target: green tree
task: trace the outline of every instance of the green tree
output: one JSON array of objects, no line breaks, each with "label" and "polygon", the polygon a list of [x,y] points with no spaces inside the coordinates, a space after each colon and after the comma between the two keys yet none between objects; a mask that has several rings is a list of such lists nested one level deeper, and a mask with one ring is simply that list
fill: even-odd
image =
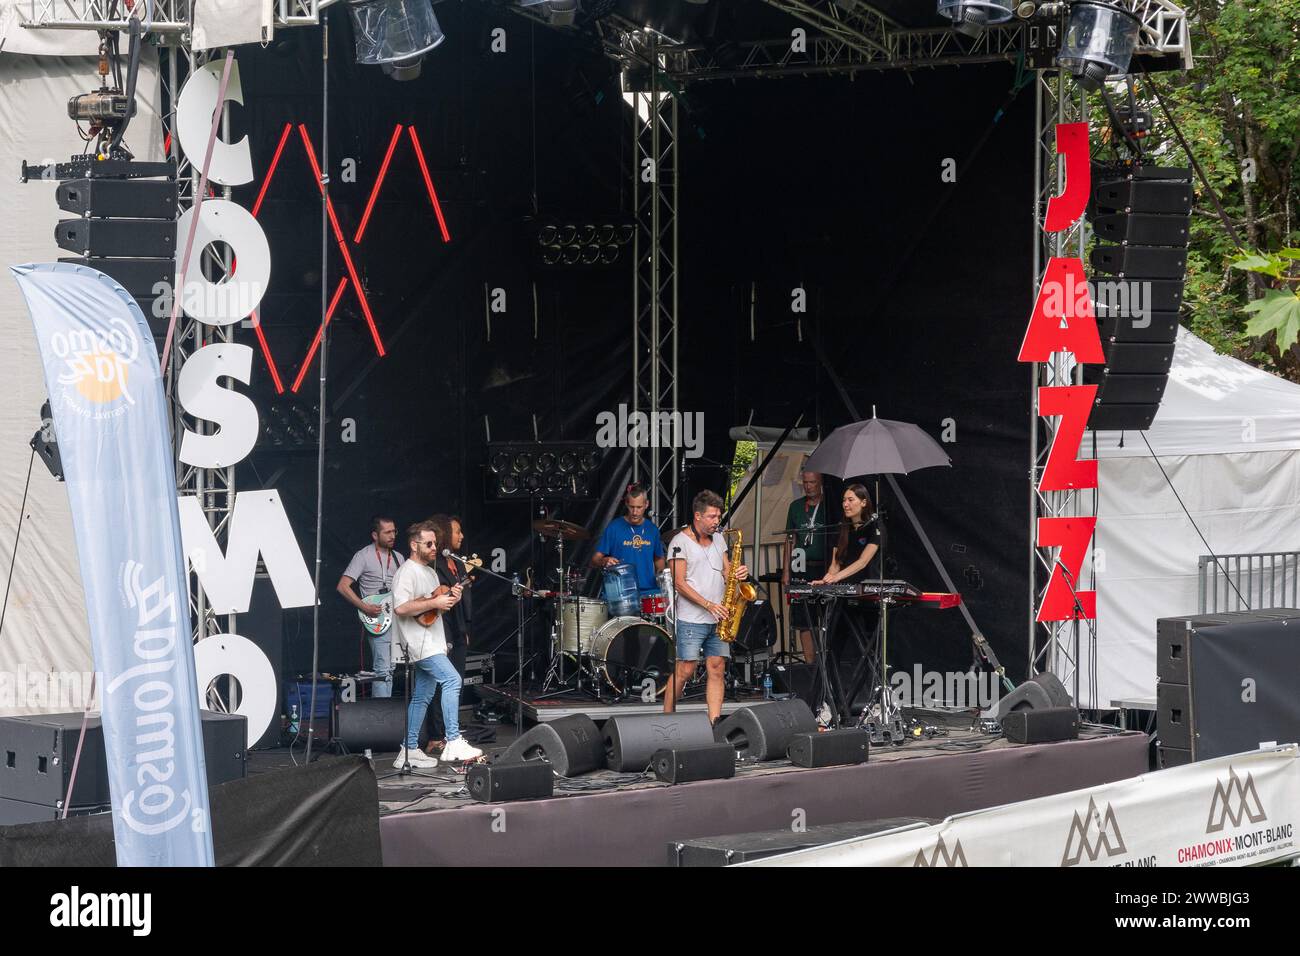
[{"label": "green tree", "polygon": [[[1195,67],[1186,73],[1155,73],[1148,83],[1137,73],[1138,92],[1154,115],[1153,132],[1144,145],[1148,156],[1167,166],[1186,163],[1183,151],[1152,94],[1156,86],[1220,201],[1239,241],[1234,242],[1203,186],[1197,183],[1184,301],[1184,324],[1218,349],[1300,382],[1300,358],[1291,329],[1300,329],[1300,316],[1282,296],[1295,300],[1292,279],[1300,269],[1288,253],[1300,243],[1300,183],[1300,0],[1185,0],[1190,21]],[[1283,346],[1279,347],[1274,327],[1282,334]]]}]

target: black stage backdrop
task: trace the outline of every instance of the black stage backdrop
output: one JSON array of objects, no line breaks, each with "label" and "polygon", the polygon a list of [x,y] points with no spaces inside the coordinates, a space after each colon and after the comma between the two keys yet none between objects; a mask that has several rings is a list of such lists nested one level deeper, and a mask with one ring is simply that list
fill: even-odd
[{"label": "black stage backdrop", "polygon": [[[746,421],[781,425],[806,403],[824,432],[851,419],[811,343],[818,338],[861,413],[915,422],[937,438],[951,418],[953,467],[899,478],[977,621],[1014,674],[1025,670],[1028,370],[1014,360],[1031,303],[1032,86],[994,122],[1015,78],[1012,67],[989,67],[697,85],[686,96],[680,131],[680,389],[682,410],[705,412],[707,459],[731,460],[727,428]],[[511,569],[556,564],[527,534],[529,504],[484,502],[485,439],[518,440],[541,439],[593,439],[596,414],[631,400],[632,270],[627,251],[612,268],[567,271],[543,268],[524,235],[527,217],[630,218],[631,125],[612,65],[580,40],[474,4],[441,4],[437,12],[448,35],[415,82],[399,83],[354,64],[347,18],[332,10],[329,134],[330,194],[387,355],[380,359],[350,281],[331,323],[323,549],[322,670],[349,670],[362,662],[356,616],[332,591],[351,553],[368,541],[368,516],[383,511],[404,525],[440,510],[464,516],[468,552],[504,549]],[[318,365],[292,390],[320,317],[320,204],[297,124],[320,146],[320,32],[293,29],[266,48],[238,52],[246,106],[234,110],[235,131],[250,135],[258,181],[235,190],[238,202],[254,204],[286,123],[294,123],[259,214],[272,247],[273,275],[260,326],[285,389],[279,394],[251,329],[238,338],[258,350],[253,387],[265,435],[239,473],[240,488],[278,488],[309,562],[313,546]],[[911,611],[891,628],[896,666],[959,670],[971,661],[967,630],[959,614]],[[396,124],[415,126],[451,237],[444,243],[407,130],[402,135],[361,243],[353,240]],[[934,591],[943,586],[897,507],[886,497],[897,574]],[[477,649],[510,636],[515,610],[504,588],[487,582],[475,602]],[[562,505],[559,516],[596,528],[626,475],[626,456],[610,455],[604,469],[605,501]],[[308,668],[310,609],[287,612],[285,672]],[[327,283],[331,296],[348,270],[331,235]],[[506,311],[487,314],[487,290],[504,289]],[[506,53],[491,52],[491,29],[506,28]],[[792,313],[794,288],[806,289],[807,312]],[[957,162],[955,183],[941,179],[946,158]],[[751,324],[750,283],[757,282],[757,310]]]}]

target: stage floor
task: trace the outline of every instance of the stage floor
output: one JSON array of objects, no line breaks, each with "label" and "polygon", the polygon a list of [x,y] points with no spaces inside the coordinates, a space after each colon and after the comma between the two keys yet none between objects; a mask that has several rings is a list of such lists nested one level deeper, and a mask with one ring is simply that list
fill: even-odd
[{"label": "stage floor", "polygon": [[[1108,779],[1121,779],[1147,771],[1147,739],[1146,735],[1085,729],[1078,740],[1058,744],[1012,745],[1006,738],[953,729],[946,734],[890,747],[872,748],[869,765],[873,769],[923,760],[935,762],[942,776],[965,781],[957,787],[978,804],[986,782],[959,761],[950,763],[946,758],[979,754],[1027,756],[1043,753],[1061,757],[1065,749],[1088,743],[1104,746],[1110,741],[1123,741],[1127,755],[1124,769]],[[435,769],[407,775],[397,774],[393,766],[395,752],[373,753],[381,817],[472,808],[485,809],[490,805],[474,803],[465,787],[464,767],[440,765]],[[573,797],[643,791],[681,792],[683,788],[657,782],[652,774],[616,773],[610,770],[600,770],[571,779],[555,778],[555,801]],[[787,777],[796,787],[821,775],[866,767],[832,767],[826,770],[806,770],[785,760],[737,764],[735,779],[709,783],[728,784],[767,777]],[[1065,785],[1055,789],[1026,782],[1023,788],[1009,786],[988,788],[993,805],[1081,786],[1102,781],[1066,776]],[[304,762],[301,744],[291,756],[288,749],[253,750],[248,756],[248,774],[259,774]],[[480,745],[488,757],[507,748],[515,738],[515,724],[489,724],[498,736],[492,743]],[[931,801],[928,816],[941,816],[976,807],[959,798],[949,811]],[[827,786],[830,780],[818,779],[818,786]],[[525,804],[501,804],[515,809]],[[898,812],[879,816],[906,816]],[[1031,769],[1041,764],[1030,761]]]}]

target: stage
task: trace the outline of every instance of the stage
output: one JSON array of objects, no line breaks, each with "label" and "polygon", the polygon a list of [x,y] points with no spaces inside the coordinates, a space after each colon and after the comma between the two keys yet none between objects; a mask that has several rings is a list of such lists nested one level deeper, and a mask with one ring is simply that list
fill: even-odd
[{"label": "stage", "polygon": [[[720,835],[900,817],[943,818],[950,815],[1142,775],[1148,768],[1148,739],[1144,734],[1089,731],[1077,741],[1019,746],[997,737],[960,732],[873,751],[865,765],[819,769],[801,769],[784,760],[738,766],[735,778],[670,786],[645,775],[600,771],[569,780],[557,778],[554,798],[498,804],[474,803],[465,791],[463,775],[441,767],[426,778],[392,777],[379,783],[384,865],[662,866],[668,862],[668,845],[679,840]],[[391,756],[375,757],[378,776],[391,771]],[[490,750],[499,750],[508,740],[504,733]]]}]

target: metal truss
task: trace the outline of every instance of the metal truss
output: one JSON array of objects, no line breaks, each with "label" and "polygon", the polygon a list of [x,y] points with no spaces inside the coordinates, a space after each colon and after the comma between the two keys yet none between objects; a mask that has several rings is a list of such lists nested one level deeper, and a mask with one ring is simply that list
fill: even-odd
[{"label": "metal truss", "polygon": [[[127,30],[129,20],[126,4],[119,0],[21,0],[14,6],[19,23],[29,28],[75,30],[80,29],[103,30]],[[172,43],[181,37],[188,38],[194,0],[155,0],[153,20],[149,32],[169,38]],[[313,25],[319,23],[319,11],[334,0],[273,0],[276,28]],[[137,10],[144,1],[136,4]]]},{"label": "metal truss", "polygon": [[[170,393],[173,424],[172,433],[178,496],[196,497],[219,546],[225,552],[236,493],[236,469],[234,465],[223,468],[202,468],[182,463],[179,456],[180,442],[186,430],[205,435],[215,430],[212,423],[187,415],[180,402],[175,389],[181,367],[194,352],[208,344],[233,341],[235,326],[211,326],[197,321],[181,310],[178,315],[169,366],[172,388]],[[208,56],[179,47],[170,47],[165,51],[166,67],[160,73],[168,108],[163,122],[170,139],[170,156],[177,161],[179,201],[182,210],[192,206],[202,170],[181,153],[175,130],[175,112],[177,99],[186,79],[207,61]],[[226,615],[224,621],[212,611],[196,575],[189,573],[188,580],[193,640],[197,641],[216,634],[236,632],[236,615]],[[209,255],[211,267],[221,272],[229,272],[230,262],[214,257],[211,250],[195,250],[195,254]],[[230,113],[228,103],[223,110],[222,135],[228,142]],[[230,198],[231,187],[225,186],[215,191],[214,198]]]},{"label": "metal truss", "polygon": [[949,30],[902,31],[888,35],[883,46],[861,47],[836,36],[809,35],[806,49],[796,52],[789,37],[748,43],[724,53],[696,46],[678,48],[666,56],[666,69],[674,79],[684,83],[709,80],[820,75],[1014,61],[1025,44],[1026,26],[1017,24],[1008,28],[993,27],[974,38]]},{"label": "metal truss", "polygon": [[[648,415],[652,446],[634,448],[632,479],[646,483],[651,511],[661,525],[666,517],[674,527],[678,522],[677,489],[681,463],[680,432],[660,427],[661,421],[676,421],[678,409],[677,265],[678,257],[678,98],[662,90],[660,70],[651,69],[646,91],[624,93],[630,101],[633,128],[632,193],[637,227],[633,242],[633,411]],[[661,62],[658,39],[651,36],[645,49],[651,63]],[[658,439],[667,432],[674,437],[669,447],[662,448]]]},{"label": "metal truss", "polygon": [[[1028,674],[1048,670],[1060,677],[1078,703],[1080,668],[1096,641],[1096,619],[1036,623],[1036,614],[1056,562],[1056,549],[1036,546],[1038,518],[1092,516],[1097,514],[1097,489],[1039,492],[1039,486],[1060,419],[1038,417],[1040,388],[1081,383],[1082,367],[1065,353],[1055,353],[1049,363],[1033,363],[1032,418],[1030,432]],[[1051,257],[1083,257],[1087,235],[1083,219],[1064,231],[1049,234],[1044,227],[1049,199],[1064,192],[1065,174],[1063,158],[1056,152],[1055,131],[1057,124],[1087,120],[1087,97],[1080,86],[1063,73],[1037,71],[1035,85],[1036,114],[1034,156],[1035,197],[1032,294],[1036,297]],[[1095,575],[1092,584],[1076,583],[1079,590],[1095,589]],[[1080,448],[1080,456],[1087,457],[1087,449]]]}]

